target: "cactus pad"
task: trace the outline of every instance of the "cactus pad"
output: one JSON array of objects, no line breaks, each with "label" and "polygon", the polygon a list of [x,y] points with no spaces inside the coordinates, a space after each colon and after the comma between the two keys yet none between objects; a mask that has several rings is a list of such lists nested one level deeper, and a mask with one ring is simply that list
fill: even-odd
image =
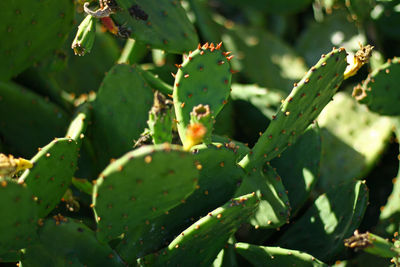
[{"label": "cactus pad", "polygon": [[112,163],[101,173],[94,186],[93,205],[98,225],[98,235],[100,239],[112,240],[129,231],[133,231],[137,227],[159,216],[184,201],[194,190],[198,180],[198,173],[191,154],[183,151],[178,147],[166,145],[141,147],[137,150],[128,153]]},{"label": "cactus pad", "polygon": [[72,26],[74,7],[73,1],[67,0],[54,1],[50,0],[36,1],[25,0],[23,1],[1,1],[0,6],[2,13],[0,20],[0,34],[3,38],[0,48],[0,80],[7,80],[21,72],[35,62],[40,60],[61,46]]},{"label": "cactus pad", "polygon": [[319,168],[321,156],[321,140],[320,131],[317,126],[314,125],[308,128],[295,144],[283,152],[281,157],[272,160],[271,164],[281,176],[283,184],[287,192],[291,208],[291,215],[294,216],[299,209],[300,209],[310,196],[311,192],[318,181],[319,175]]},{"label": "cactus pad", "polygon": [[209,106],[212,116],[216,117],[226,103],[230,92],[231,74],[228,54],[220,50],[221,44],[216,45],[207,43],[188,55],[186,59],[182,64],[178,66],[179,69],[176,75],[173,96],[175,111],[178,122],[178,132],[184,145],[186,142],[186,131],[190,122],[190,114],[195,106],[201,104]]},{"label": "cactus pad", "polygon": [[17,184],[15,181],[8,178],[0,178],[0,213],[2,215],[0,222],[0,255],[4,253],[5,254],[24,248],[32,242],[36,238],[37,220],[38,220],[37,213],[37,205],[33,199],[31,191],[27,188],[26,184]]},{"label": "cactus pad", "polygon": [[[360,181],[351,181],[346,183],[338,184],[332,187],[330,191],[317,198],[314,203],[301,218],[296,221],[282,236],[278,242],[279,246],[302,250],[324,261],[329,261],[335,258],[344,249],[343,240],[351,235],[358,227],[362,219],[368,203],[368,190],[364,182]],[[312,238],[318,235],[318,238]]]},{"label": "cactus pad", "polygon": [[329,267],[327,265],[310,255],[306,253],[299,251],[293,250],[277,247],[271,247],[259,246],[243,243],[235,243],[235,250],[238,254],[242,256],[251,263],[254,267],[263,266],[285,266],[308,267]]},{"label": "cactus pad", "polygon": [[323,55],[317,64],[311,68],[303,78],[294,88],[288,97],[283,102],[281,106],[266,130],[259,139],[251,151],[240,163],[245,169],[250,170],[261,165],[262,163],[270,160],[281,154],[285,149],[296,141],[296,140],[329,102],[337,90],[343,80],[343,74],[347,65],[345,49],[342,48],[338,49],[334,49],[326,55]]},{"label": "cactus pad", "polygon": [[24,267],[47,266],[116,266],[126,266],[120,258],[107,244],[101,243],[97,240],[94,232],[88,227],[82,223],[69,218],[64,217],[61,215],[57,215],[52,218],[46,220],[38,231],[39,235],[39,241],[32,246],[26,249],[23,255],[21,262]]},{"label": "cactus pad", "polygon": [[254,211],[257,207],[258,203],[258,198],[254,193],[237,198],[235,198],[225,204],[225,205],[214,210],[193,224],[173,240],[166,248],[155,255],[149,255],[143,259],[143,264],[151,263],[155,266],[173,266],[180,265],[187,266],[191,265],[198,266],[210,266],[210,265],[231,236],[247,219]]},{"label": "cactus pad", "polygon": [[400,92],[398,89],[400,73],[400,59],[394,58],[371,73],[368,77],[362,84],[355,87],[353,91],[353,96],[361,103],[366,104],[371,111],[376,112],[382,115],[390,115],[395,116],[400,115],[400,107],[398,104],[400,100]]},{"label": "cactus pad", "polygon": [[321,128],[322,146],[321,166],[320,167],[321,177],[318,186],[327,189],[340,182],[356,178],[362,178],[373,168],[381,156],[392,134],[392,122],[389,118],[381,116],[369,111],[365,106],[359,104],[348,94],[344,92],[339,92],[334,96],[334,100],[328,105],[318,118],[318,122]]},{"label": "cactus pad", "polygon": [[80,145],[82,141],[82,140],[85,136],[85,132],[88,125],[88,121],[90,121],[90,117],[91,113],[89,104],[85,104],[79,108],[74,117],[67,131],[66,137],[74,140]]},{"label": "cactus pad", "polygon": [[[127,236],[127,242],[122,243],[117,249],[121,256],[131,262],[137,257],[141,257],[162,247],[165,243],[170,241],[181,231],[187,226],[211,210],[216,208],[222,205],[232,197],[239,184],[244,173],[242,169],[236,164],[237,153],[237,149],[227,148],[217,143],[212,145],[201,145],[193,147],[194,158],[196,166],[199,170],[199,177],[197,189],[187,198],[185,202],[174,208],[164,215],[159,217],[152,221],[142,229],[138,229],[135,234],[131,236]],[[136,242],[138,238],[141,242]]]},{"label": "cactus pad", "polygon": [[14,149],[9,153],[21,155],[28,158],[34,155],[38,147],[49,143],[54,137],[63,136],[68,124],[68,116],[61,108],[54,104],[16,84],[11,82],[0,82],[0,114],[8,114],[0,117],[0,133],[4,138],[5,144]]},{"label": "cactus pad", "polygon": [[281,178],[271,166],[266,165],[262,171],[250,172],[248,176],[245,177],[240,187],[236,193],[236,196],[251,192],[255,192],[259,195],[260,203],[253,216],[248,219],[250,223],[257,228],[259,227],[266,228],[277,228],[289,221],[290,213],[290,206],[288,196],[282,182]]},{"label": "cactus pad", "polygon": [[59,202],[67,189],[71,183],[72,178],[76,169],[79,148],[77,144],[73,139],[66,138],[54,139],[50,144],[49,144],[41,149],[32,159],[31,161],[34,165],[32,169],[25,171],[18,181],[25,182],[37,200],[39,217],[45,217]]},{"label": "cactus pad", "polygon": [[152,47],[162,49],[172,53],[181,53],[195,49],[198,39],[197,34],[194,27],[189,20],[179,1],[163,0],[115,0],[121,9],[111,16],[116,23],[126,31],[127,35]]},{"label": "cactus pad", "polygon": [[118,157],[127,152],[132,148],[134,139],[138,139],[147,124],[148,112],[152,106],[153,94],[151,89],[139,73],[135,66],[121,64],[113,67],[104,79],[97,95],[96,99],[93,104],[93,136],[91,136],[99,157],[100,165],[105,166],[111,158]]}]

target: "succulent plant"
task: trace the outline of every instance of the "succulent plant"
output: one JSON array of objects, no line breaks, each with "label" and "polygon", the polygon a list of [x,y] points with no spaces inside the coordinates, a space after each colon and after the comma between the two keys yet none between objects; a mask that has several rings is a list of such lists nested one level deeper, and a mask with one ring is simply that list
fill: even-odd
[{"label": "succulent plant", "polygon": [[[376,212],[373,223],[366,215],[372,212],[367,203],[375,201],[376,191],[368,189],[370,179],[365,177],[374,169],[390,143],[393,128],[399,133],[398,61],[387,40],[400,40],[399,35],[377,31],[384,21],[398,17],[389,1],[284,1],[273,0],[252,2],[217,0],[139,0],[59,1],[55,4],[48,0],[1,2],[2,17],[0,31],[5,38],[0,44],[0,263],[17,262],[22,266],[328,266],[342,260],[343,266],[360,266],[361,256],[352,252],[353,248],[398,262],[399,255],[398,240],[391,242],[383,238],[395,235],[399,227],[399,181],[394,181],[393,192],[382,211]],[[376,55],[393,58],[385,64]],[[374,71],[367,70],[368,60],[373,61]],[[347,89],[356,83],[352,99]],[[385,17],[379,16],[379,10],[385,10]],[[369,232],[359,235],[358,228]]]}]

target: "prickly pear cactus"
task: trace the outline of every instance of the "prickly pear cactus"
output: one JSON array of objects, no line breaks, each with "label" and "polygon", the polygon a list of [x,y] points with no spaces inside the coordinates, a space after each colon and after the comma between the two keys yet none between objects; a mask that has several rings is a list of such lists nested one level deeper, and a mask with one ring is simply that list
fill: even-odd
[{"label": "prickly pear cactus", "polygon": [[186,132],[190,122],[190,114],[195,106],[201,104],[209,106],[210,112],[212,117],[216,117],[226,103],[229,95],[231,78],[231,70],[229,62],[230,58],[229,53],[221,51],[221,43],[216,45],[207,43],[202,46],[200,44],[197,50],[189,54],[184,62],[178,66],[178,72],[176,73],[173,96],[176,116],[178,123],[178,131],[183,144],[185,145],[186,141]]},{"label": "prickly pear cactus", "polygon": [[255,266],[264,266],[268,265],[281,266],[290,266],[313,267],[325,267],[329,266],[319,260],[310,255],[303,252],[292,250],[276,247],[267,247],[259,246],[243,243],[235,243],[235,252],[244,257]]},{"label": "prickly pear cactus", "polygon": [[117,3],[117,11],[111,17],[118,26],[119,34],[127,37],[131,37],[153,48],[159,48],[174,53],[181,53],[195,49],[198,39],[197,33],[187,17],[187,16],[179,1],[163,0],[116,0],[111,2]]},{"label": "prickly pear cactus", "polygon": [[[55,137],[63,136],[68,124],[68,114],[62,108],[55,104],[47,101],[42,97],[32,92],[27,89],[12,82],[0,82],[0,113],[8,116],[1,116],[0,121],[0,133],[5,143],[11,147],[10,153],[22,155],[26,157],[31,157],[37,152],[37,148],[45,145]],[[48,127],[48,131],[42,131]]]},{"label": "prickly pear cactus", "polygon": [[384,115],[396,116],[400,114],[398,103],[400,96],[398,88],[400,71],[400,59],[396,58],[393,58],[370,74],[365,81],[363,81],[362,85],[357,85],[353,90],[353,95],[361,104],[366,104],[371,111]]},{"label": "prickly pear cactus", "polygon": [[[280,246],[300,249],[324,261],[329,261],[343,251],[343,240],[349,236],[356,230],[360,223],[367,206],[368,200],[368,190],[364,182],[360,181],[351,181],[346,183],[340,184],[334,187],[327,193],[318,197],[314,203],[300,219],[286,232],[283,235],[278,242]],[[316,235],[320,236],[318,240],[310,239],[310,235]]]},{"label": "prickly pear cactus", "polygon": [[26,247],[36,240],[36,232],[38,219],[36,202],[33,198],[32,192],[29,189],[26,184],[18,184],[16,181],[9,178],[0,178],[0,199],[2,204],[0,208],[0,213],[8,215],[3,217],[0,223],[0,259],[2,254],[13,252],[16,252],[21,249]]},{"label": "prickly pear cactus", "polygon": [[279,110],[273,118],[269,126],[259,139],[256,144],[252,149],[252,153],[249,153],[240,163],[246,170],[250,170],[255,167],[257,168],[261,164],[270,160],[280,154],[297,139],[297,136],[302,134],[311,121],[316,118],[335,93],[343,80],[343,76],[347,63],[345,50],[341,48],[335,49],[326,55],[323,55],[317,64],[309,70],[303,79],[297,83],[292,91],[282,104]]},{"label": "prickly pear cactus", "polygon": [[[393,126],[398,130],[398,97],[397,86],[400,45],[398,4],[394,1],[350,0],[341,1],[305,0],[228,1],[224,0],[59,0],[19,0],[0,3],[0,124],[0,262],[27,267],[48,266],[382,266],[399,263],[398,239],[399,181],[392,180],[398,168],[398,140],[392,136]],[[347,94],[347,89],[361,83],[354,91],[361,105]],[[376,256],[386,258],[386,263],[377,263]]]},{"label": "prickly pear cactus", "polygon": [[[57,215],[42,222],[39,231],[39,241],[25,251],[22,257],[21,263],[25,266],[35,266],[42,265],[44,261],[47,264],[55,266],[73,265],[77,266],[92,265],[100,265],[105,264],[108,266],[125,266],[123,261],[120,258],[107,244],[101,243],[96,239],[95,232],[84,224],[71,218],[64,217],[61,215]],[[56,235],[59,242],[53,243]]]},{"label": "prickly pear cactus", "polygon": [[235,198],[228,202],[223,206],[212,211],[198,221],[193,224],[173,240],[160,254],[147,256],[143,260],[143,265],[163,266],[167,265],[188,264],[194,264],[204,266],[209,266],[235,230],[253,213],[258,204],[258,197],[254,194],[250,194]]},{"label": "prickly pear cactus", "polygon": [[50,0],[43,1],[23,1],[1,2],[0,9],[3,10],[0,22],[2,26],[0,29],[0,35],[4,38],[0,47],[0,80],[5,81],[15,76],[34,63],[51,54],[62,45],[65,40],[67,35],[72,28],[72,22],[74,14],[74,5],[73,1],[65,0],[55,2]]},{"label": "prickly pear cactus", "polygon": [[61,199],[71,183],[71,179],[76,169],[79,147],[73,139],[67,138],[59,138],[61,139],[56,139],[46,146],[40,149],[40,151],[31,160],[34,166],[31,170],[27,170],[20,178],[19,181],[27,184],[32,192],[38,205],[38,213],[39,217],[44,217],[51,212]]},{"label": "prickly pear cactus", "polygon": [[198,181],[198,171],[190,154],[170,145],[163,145],[158,147],[146,147],[125,155],[108,166],[100,175],[95,184],[93,194],[93,205],[98,226],[98,237],[102,240],[112,240],[127,232],[134,230],[139,225],[144,223],[148,224],[150,220],[159,216],[176,206],[193,192]]},{"label": "prickly pear cactus", "polygon": [[123,64],[119,64],[114,66],[108,73],[101,85],[99,91],[93,104],[93,129],[91,138],[93,139],[95,149],[100,156],[98,160],[104,166],[109,160],[129,151],[133,144],[133,140],[138,139],[146,126],[148,115],[147,113],[151,107],[153,98],[153,94],[149,86],[139,73],[135,66],[131,66]]}]

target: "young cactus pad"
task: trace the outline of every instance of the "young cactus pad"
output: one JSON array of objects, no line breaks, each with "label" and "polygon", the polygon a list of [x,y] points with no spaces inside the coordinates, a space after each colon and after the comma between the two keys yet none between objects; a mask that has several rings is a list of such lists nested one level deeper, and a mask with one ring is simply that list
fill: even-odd
[{"label": "young cactus pad", "polygon": [[184,145],[186,144],[186,131],[190,123],[190,114],[196,106],[200,104],[204,105],[208,105],[212,116],[215,118],[227,102],[230,90],[231,76],[232,76],[229,62],[230,58],[229,54],[220,50],[221,44],[216,45],[208,43],[202,46],[199,45],[197,50],[189,54],[183,63],[178,66],[178,71],[175,78],[173,97],[179,135]]},{"label": "young cactus pad", "polygon": [[28,186],[37,200],[39,217],[44,217],[53,210],[53,209],[59,202],[67,189],[71,183],[72,178],[76,169],[79,149],[78,145],[73,139],[67,138],[60,138],[52,141],[51,143],[44,147],[33,157],[31,161],[34,165],[32,169],[25,171],[23,175],[20,177],[19,182],[25,182]]},{"label": "young cactus pad", "polygon": [[93,16],[87,15],[86,17],[81,23],[78,28],[78,31],[74,40],[71,47],[74,51],[75,55],[82,56],[90,52],[93,46],[96,34],[96,20]]},{"label": "young cactus pad", "polygon": [[26,184],[17,184],[16,181],[9,178],[0,178],[0,214],[3,214],[0,221],[0,257],[1,259],[1,254],[18,250],[24,248],[36,239],[37,222],[38,218],[37,213],[37,206],[32,197],[32,192],[27,188]]},{"label": "young cactus pad", "polygon": [[223,206],[214,210],[193,224],[173,240],[166,248],[155,255],[150,255],[141,260],[146,264],[150,263],[153,266],[174,266],[178,265],[187,266],[210,266],[231,235],[241,226],[254,211],[257,207],[258,203],[258,198],[254,193],[232,199]]},{"label": "young cactus pad", "polygon": [[109,241],[118,237],[122,234],[131,231],[135,231],[140,224],[146,223],[178,205],[193,192],[198,180],[198,171],[194,163],[193,157],[190,153],[182,151],[179,147],[165,144],[157,146],[147,146],[128,153],[112,163],[101,173],[94,186],[93,199],[93,205],[98,225],[98,238]]},{"label": "young cactus pad", "polygon": [[323,55],[317,64],[311,68],[299,83],[296,83],[291,93],[283,102],[267,129],[258,140],[252,150],[239,164],[247,170],[261,166],[263,163],[269,161],[279,155],[289,146],[295,142],[308,126],[319,114],[332,98],[343,80],[343,74],[347,65],[346,56],[346,52],[344,48],[334,49],[326,55]]},{"label": "young cactus pad", "polygon": [[382,115],[390,115],[395,116],[400,115],[400,107],[399,103],[400,99],[400,90],[398,90],[400,79],[400,58],[394,58],[376,70],[372,72],[362,84],[355,87],[353,91],[353,96],[361,103],[366,104],[371,111],[376,112]]},{"label": "young cactus pad", "polygon": [[75,140],[79,146],[82,142],[82,141],[85,136],[86,129],[88,125],[88,121],[90,121],[91,112],[89,104],[85,104],[81,106],[80,106],[71,122],[66,134],[66,137]]}]

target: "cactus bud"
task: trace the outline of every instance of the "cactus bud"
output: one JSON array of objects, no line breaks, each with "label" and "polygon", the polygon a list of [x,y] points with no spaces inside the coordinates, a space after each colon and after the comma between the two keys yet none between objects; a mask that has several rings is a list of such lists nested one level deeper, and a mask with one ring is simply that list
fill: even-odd
[{"label": "cactus bud", "polygon": [[192,147],[202,142],[204,137],[207,133],[207,129],[203,124],[199,123],[195,123],[189,125],[186,131],[186,139],[184,145],[184,150],[188,151]]},{"label": "cactus bud", "polygon": [[95,37],[96,27],[96,23],[95,18],[90,15],[87,15],[86,17],[81,23],[78,28],[78,31],[73,42],[71,47],[74,51],[75,55],[83,56],[85,54],[90,52],[93,46]]}]

